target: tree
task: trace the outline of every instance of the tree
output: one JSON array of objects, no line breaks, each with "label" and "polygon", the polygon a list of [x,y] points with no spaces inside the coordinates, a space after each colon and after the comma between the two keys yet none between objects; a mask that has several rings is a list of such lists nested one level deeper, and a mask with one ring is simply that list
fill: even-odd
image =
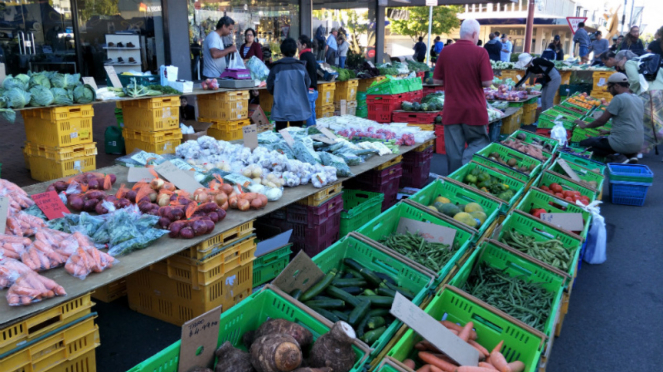
[{"label": "tree", "polygon": [[357,53],[361,53],[361,47],[359,43],[359,35],[366,34],[370,41],[368,12],[358,12],[354,10],[313,10],[312,14],[315,19],[322,20],[330,20],[339,23],[344,30],[349,34],[346,35],[350,45],[350,49]]},{"label": "tree", "polygon": [[[393,34],[398,34],[408,36],[415,42],[418,41],[418,37],[424,37],[428,35],[429,15],[429,7],[409,7],[405,8],[392,8],[408,13],[407,19],[390,19],[390,27]],[[431,28],[433,35],[445,34],[459,27],[460,22],[456,15],[462,11],[459,6],[435,6],[433,9],[433,23]]]}]

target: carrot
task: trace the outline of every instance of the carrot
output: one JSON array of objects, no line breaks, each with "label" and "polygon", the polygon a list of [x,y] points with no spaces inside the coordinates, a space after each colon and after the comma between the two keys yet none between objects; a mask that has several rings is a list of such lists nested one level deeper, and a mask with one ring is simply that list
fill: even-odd
[{"label": "carrot", "polygon": [[492,351],[493,352],[500,352],[504,342],[503,340],[501,341],[496,345]]},{"label": "carrot", "polygon": [[439,368],[443,371],[448,372],[453,372],[456,367],[455,365],[439,358],[431,353],[425,352],[419,352],[418,357],[423,361]]},{"label": "carrot", "polygon": [[430,365],[430,372],[446,372],[437,367],[433,365]]},{"label": "carrot", "polygon": [[[459,332],[464,328],[457,324],[447,320],[445,320],[440,322],[442,325],[449,329],[453,329]],[[475,340],[477,339],[477,335],[475,331],[473,329],[470,333],[470,339]]]},{"label": "carrot", "polygon": [[519,361],[515,361],[508,364],[509,368],[510,366],[511,372],[520,372],[524,371],[525,367],[525,365],[523,362]]},{"label": "carrot", "polygon": [[490,356],[490,352],[480,344],[473,340],[469,340],[468,343],[480,352],[480,354],[482,354],[486,357]]},{"label": "carrot", "polygon": [[417,370],[416,372],[430,372],[430,366],[431,365],[427,364]]},{"label": "carrot", "polygon": [[475,366],[461,366],[456,369],[455,372],[494,372],[494,369],[487,368]]},{"label": "carrot", "polygon": [[480,362],[479,365],[479,367],[487,368],[493,370],[497,371],[497,370],[492,364],[485,362]]},{"label": "carrot", "polygon": [[437,348],[428,341],[424,340],[422,340],[415,345],[415,349],[422,351],[439,351]]},{"label": "carrot", "polygon": [[469,340],[471,329],[472,331],[473,326],[473,322],[469,321],[471,322],[467,322],[465,326],[463,328],[458,335],[458,337],[467,342]]},{"label": "carrot", "polygon": [[416,366],[415,362],[411,359],[407,359],[403,361],[403,364],[409,368],[413,370],[414,370]]},{"label": "carrot", "polygon": [[504,356],[498,351],[493,351],[490,355],[490,363],[497,369],[501,372],[511,372],[511,370]]}]

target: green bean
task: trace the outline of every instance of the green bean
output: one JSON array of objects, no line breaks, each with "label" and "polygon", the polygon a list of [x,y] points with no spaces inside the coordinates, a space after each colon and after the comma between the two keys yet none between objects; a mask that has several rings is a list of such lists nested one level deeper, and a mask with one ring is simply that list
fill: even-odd
[{"label": "green bean", "polygon": [[570,251],[565,248],[562,242],[556,239],[552,239],[544,242],[538,242],[532,237],[521,234],[512,229],[505,232],[504,236],[499,240],[517,250],[546,263],[563,271],[568,271],[570,267],[574,264],[573,259],[574,258]]},{"label": "green bean", "polygon": [[458,249],[458,245],[454,244],[452,249],[450,245],[440,243],[430,242],[418,234],[408,232],[404,234],[392,234],[380,240],[380,243],[416,262],[436,272],[440,271],[453,256]]}]

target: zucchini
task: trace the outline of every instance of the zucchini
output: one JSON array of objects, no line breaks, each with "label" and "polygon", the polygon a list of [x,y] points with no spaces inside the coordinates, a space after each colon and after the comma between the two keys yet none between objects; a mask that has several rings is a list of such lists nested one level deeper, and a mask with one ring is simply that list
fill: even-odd
[{"label": "zucchini", "polygon": [[355,329],[357,338],[359,338],[363,336],[364,335],[367,323],[370,318],[370,314],[367,314],[359,323],[359,324]]},{"label": "zucchini", "polygon": [[408,290],[404,288],[400,287],[397,286],[388,282],[384,283],[388,288],[398,292],[402,294],[402,295],[411,300],[414,298],[415,294]]},{"label": "zucchini", "polygon": [[300,299],[302,302],[310,300],[314,297],[323,292],[327,286],[329,286],[335,277],[337,273],[337,269],[332,269],[325,277],[311,287],[304,293],[302,295]]},{"label": "zucchini", "polygon": [[346,303],[355,307],[359,305],[360,301],[356,297],[351,295],[345,291],[334,286],[330,284],[326,289],[325,293],[332,297],[343,301]]},{"label": "zucchini", "polygon": [[372,303],[371,304],[377,307],[388,307],[390,308],[394,300],[393,297],[383,296],[357,296],[358,299],[363,300],[368,300]]},{"label": "zucchini", "polygon": [[369,311],[369,315],[370,317],[374,317],[381,316],[382,317],[390,315],[390,309],[378,308],[377,309],[373,309]]},{"label": "zucchini", "polygon": [[395,295],[396,291],[381,285],[377,290],[377,294],[383,296],[395,297]]},{"label": "zucchini", "polygon": [[359,321],[366,317],[370,309],[371,303],[370,301],[364,300],[353,309],[348,318],[348,322],[353,326],[358,325]]},{"label": "zucchini", "polygon": [[344,269],[348,272],[346,273],[353,275],[350,277],[353,277],[359,279],[363,279],[363,277],[360,273],[360,272],[351,268],[347,267]]},{"label": "zucchini", "polygon": [[374,296],[378,294],[373,291],[374,290],[369,289],[365,289],[362,293],[363,295],[368,296]]},{"label": "zucchini", "polygon": [[313,300],[321,300],[325,301],[329,300],[333,300],[334,298],[329,297],[321,295],[320,295],[313,297],[312,301]]},{"label": "zucchini", "polygon": [[305,305],[309,307],[316,307],[326,309],[333,309],[342,308],[345,306],[345,302],[341,300],[333,299],[329,300],[312,300],[304,302]]},{"label": "zucchini", "polygon": [[350,294],[351,295],[355,295],[353,296],[360,295],[363,291],[363,289],[359,287],[342,287],[340,289]]},{"label": "zucchini", "polygon": [[374,272],[376,276],[377,276],[384,281],[395,285],[396,283],[396,282],[393,278],[388,275],[381,272]]},{"label": "zucchini", "polygon": [[350,287],[354,286],[361,287],[365,287],[367,284],[366,280],[362,279],[354,278],[350,278],[352,279],[335,279],[331,284],[337,287]]},{"label": "zucchini", "polygon": [[340,320],[345,321],[347,322],[348,318],[348,314],[345,313],[338,310],[332,310],[331,312],[339,318]]},{"label": "zucchini", "polygon": [[295,300],[299,300],[300,296],[301,298],[302,291],[299,289],[294,289],[290,294],[290,296],[294,298]]},{"label": "zucchini", "polygon": [[363,341],[367,344],[370,345],[378,340],[386,330],[388,328],[383,326],[383,327],[378,328],[365,333],[361,339]]},{"label": "zucchini", "polygon": [[324,317],[333,322],[338,322],[336,321],[342,320],[340,318],[333,313],[325,309],[317,307],[311,307],[311,309],[315,311]]},{"label": "zucchini", "polygon": [[369,269],[364,267],[355,260],[348,258],[344,258],[343,262],[347,267],[355,270],[359,272],[364,279],[368,282],[376,286],[380,284],[382,281],[376,274]]},{"label": "zucchini", "polygon": [[386,324],[386,320],[382,317],[379,316],[375,317],[370,317],[369,321],[368,321],[367,325],[369,329],[375,329],[379,327],[383,326]]}]

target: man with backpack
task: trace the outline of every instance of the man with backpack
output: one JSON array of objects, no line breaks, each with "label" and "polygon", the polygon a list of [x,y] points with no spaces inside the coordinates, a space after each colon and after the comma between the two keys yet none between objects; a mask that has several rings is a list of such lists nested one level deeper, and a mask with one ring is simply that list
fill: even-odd
[{"label": "man with backpack", "polygon": [[325,59],[326,48],[325,29],[321,24],[317,29],[314,39],[317,45],[316,46],[317,53],[316,56],[317,61],[324,61]]}]

